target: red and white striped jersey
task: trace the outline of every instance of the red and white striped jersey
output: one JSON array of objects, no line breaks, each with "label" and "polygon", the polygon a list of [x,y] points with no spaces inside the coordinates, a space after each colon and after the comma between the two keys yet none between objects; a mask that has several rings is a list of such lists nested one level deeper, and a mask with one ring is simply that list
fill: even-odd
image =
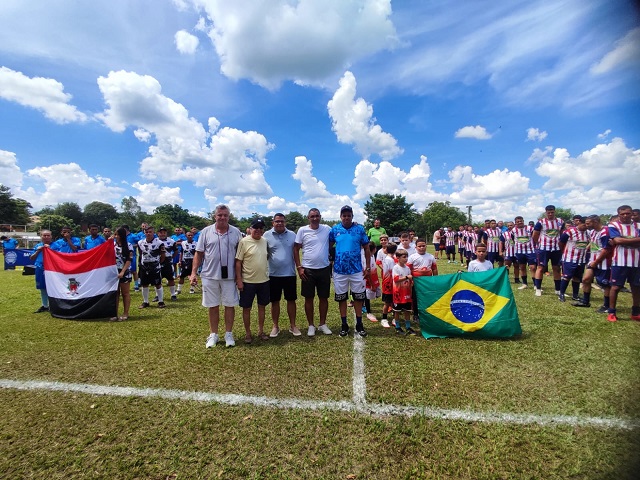
[{"label": "red and white striped jersey", "polygon": [[514,227],[511,233],[514,241],[515,254],[527,254],[534,253],[535,251],[532,239],[533,229],[532,227],[527,225],[521,228]]},{"label": "red and white striped jersey", "polygon": [[562,262],[574,263],[579,264],[584,264],[586,260],[587,247],[588,247],[590,239],[589,235],[587,231],[581,231],[576,228],[570,228],[561,235],[561,240],[566,244],[562,256]]},{"label": "red and white striped jersey", "polygon": [[[622,245],[615,245],[611,266],[635,267],[640,267],[640,247],[633,247]],[[629,224],[623,224],[619,222],[613,222],[608,225],[609,233],[609,237],[612,239],[618,237],[631,239],[640,237],[640,227],[637,223],[633,222]]]},{"label": "red and white striped jersey", "polygon": [[455,242],[456,232],[451,230],[448,230],[445,234],[445,242],[446,246],[455,246]]},{"label": "red and white striped jersey", "polygon": [[467,230],[466,234],[467,244],[466,242],[465,250],[470,250],[474,253],[479,238],[479,234],[475,232],[468,232]]},{"label": "red and white striped jersey", "polygon": [[[607,227],[603,227],[599,230],[592,230],[590,233],[590,240],[589,249],[590,255],[589,262],[596,260],[603,250],[606,245],[603,245],[603,238],[608,241],[609,233]],[[605,257],[597,268],[604,270],[608,270],[610,267],[610,256],[605,256]]]},{"label": "red and white striped jersey", "polygon": [[502,235],[501,238],[504,244],[503,250],[503,254],[505,258],[509,258],[515,256],[515,241],[513,235],[513,229],[505,231]]},{"label": "red and white striped jersey", "polygon": [[464,249],[466,244],[466,231],[458,231],[457,234],[457,239],[458,247],[462,249]]},{"label": "red and white striped jersey", "polygon": [[554,251],[559,250],[559,238],[562,232],[562,227],[564,223],[559,217],[552,220],[541,218],[533,229],[540,232],[537,248],[540,250],[547,251]]},{"label": "red and white striped jersey", "polygon": [[494,252],[498,253],[499,251],[500,235],[501,237],[502,232],[500,228],[496,228],[492,229],[490,228],[485,230],[487,240],[486,244],[487,248],[487,252]]}]

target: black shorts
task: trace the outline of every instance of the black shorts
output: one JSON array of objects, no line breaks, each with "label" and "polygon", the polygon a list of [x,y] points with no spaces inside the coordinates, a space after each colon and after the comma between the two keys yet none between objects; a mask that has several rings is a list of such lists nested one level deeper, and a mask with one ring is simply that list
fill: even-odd
[{"label": "black shorts", "polygon": [[297,284],[297,280],[296,276],[279,277],[277,276],[270,276],[269,282],[270,288],[270,302],[279,302],[284,291],[284,298],[288,301],[293,301],[297,300],[297,294],[296,290]]},{"label": "black shorts", "polygon": [[244,288],[240,293],[239,306],[243,308],[251,308],[254,300],[257,296],[257,301],[258,305],[265,306],[270,303],[270,291],[269,282],[255,284],[253,283],[243,283]]},{"label": "black shorts", "polygon": [[142,286],[156,285],[160,285],[162,283],[161,268],[160,263],[149,263],[145,264],[143,262],[139,267],[139,279]]},{"label": "black shorts", "polygon": [[382,300],[384,304],[391,305],[393,304],[393,294],[387,294],[383,293],[381,297]]},{"label": "black shorts", "polygon": [[402,303],[400,304],[394,303],[393,306],[393,311],[396,312],[410,312],[413,310],[411,301],[406,303]]},{"label": "black shorts", "polygon": [[446,253],[447,255],[452,254],[456,255],[455,254],[455,246],[453,245],[451,245],[446,247]]},{"label": "black shorts", "polygon": [[184,261],[179,265],[181,265],[180,270],[180,278],[182,279],[191,275],[192,271],[192,267],[193,263],[192,260],[186,260],[188,261]]},{"label": "black shorts", "polygon": [[318,298],[329,298],[331,286],[331,266],[319,269],[314,269],[304,268],[304,272],[307,279],[301,282],[301,296],[305,298],[313,298],[316,294],[316,290]]},{"label": "black shorts", "polygon": [[174,272],[173,265],[171,261],[171,259],[167,260],[169,261],[165,260],[165,262],[161,264],[161,277],[170,281],[174,279]]}]

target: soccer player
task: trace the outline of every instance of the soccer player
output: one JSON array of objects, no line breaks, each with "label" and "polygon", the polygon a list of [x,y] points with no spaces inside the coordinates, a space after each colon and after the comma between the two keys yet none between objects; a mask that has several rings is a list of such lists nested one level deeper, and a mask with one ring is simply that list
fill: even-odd
[{"label": "soccer player", "polygon": [[589,245],[589,258],[586,265],[582,280],[583,290],[583,298],[573,303],[572,306],[579,307],[590,307],[590,296],[594,278],[603,291],[604,297],[604,302],[598,311],[600,313],[608,313],[610,298],[610,257],[606,249],[608,242],[609,234],[607,226],[602,226],[599,215],[592,215],[586,218],[586,223],[590,238]]},{"label": "soccer player", "polygon": [[457,234],[458,252],[460,259],[461,266],[464,262],[465,253],[466,237],[467,225],[460,225]]},{"label": "soccer player", "polygon": [[559,239],[559,246],[562,253],[562,271],[559,298],[560,302],[565,302],[565,295],[570,279],[572,282],[572,298],[575,302],[579,300],[579,289],[581,280],[583,275],[586,258],[587,248],[590,239],[587,230],[587,226],[584,217],[580,217],[573,220],[574,227],[566,230],[561,235]]},{"label": "soccer player", "polygon": [[168,237],[168,229],[162,226],[158,231],[158,239],[164,244],[165,252],[165,258],[161,266],[161,277],[167,280],[167,285],[170,287],[171,301],[177,301],[174,272],[173,263],[173,257],[178,248],[178,246],[173,238]]},{"label": "soccer player", "polygon": [[44,271],[43,256],[42,250],[45,248],[50,248],[52,241],[52,234],[50,230],[42,230],[40,233],[41,242],[35,245],[33,253],[29,256],[30,260],[34,261],[35,269],[35,287],[40,291],[41,299],[41,306],[35,313],[49,312],[49,301],[46,289],[46,284]]},{"label": "soccer player", "polygon": [[71,228],[65,225],[61,230],[61,238],[50,244],[50,248],[55,251],[58,251],[64,253],[74,253],[78,251],[81,247],[81,242],[79,238],[72,236]]},{"label": "soccer player", "polygon": [[632,295],[632,305],[631,320],[640,321],[640,225],[632,220],[633,211],[629,205],[623,205],[617,208],[618,220],[608,224],[610,249],[614,252],[611,264],[611,279],[610,306],[607,320],[611,322],[617,322],[617,299],[618,293],[625,283],[629,282]]},{"label": "soccer player", "polygon": [[468,225],[467,229],[466,238],[467,242],[465,246],[465,257],[467,261],[467,268],[470,262],[470,261],[476,258],[475,253],[475,246],[479,243],[480,235],[478,231],[472,225]]},{"label": "soccer player", "polygon": [[384,304],[381,325],[385,328],[390,328],[388,321],[388,313],[393,310],[393,268],[395,265],[395,254],[398,246],[392,242],[387,244],[385,259],[382,260],[382,300]]},{"label": "soccer player", "polygon": [[457,232],[453,230],[451,226],[448,226],[445,235],[445,250],[447,258],[447,263],[455,263],[455,247]]},{"label": "soccer player", "polygon": [[[184,283],[184,279],[191,276],[192,271],[193,259],[195,255],[197,243],[193,240],[193,233],[190,231],[185,234],[186,240],[181,244],[180,263],[180,277],[177,289],[177,293],[180,294]],[[191,285],[189,293],[191,294],[195,294],[195,289]]]},{"label": "soccer player", "polygon": [[503,266],[504,262],[500,254],[500,237],[502,233],[501,229],[497,227],[496,219],[490,219],[489,226],[485,231],[485,242],[487,249],[487,259],[493,264],[497,262],[499,266]]},{"label": "soccer player", "polygon": [[90,224],[89,229],[90,235],[86,236],[84,240],[84,248],[87,250],[94,248],[106,242],[106,239],[100,235],[100,231],[99,226],[95,224]]},{"label": "soccer player", "polygon": [[500,256],[502,256],[504,260],[504,264],[508,270],[513,266],[514,276],[514,284],[520,284],[519,267],[515,254],[515,241],[513,235],[514,222],[508,222],[505,226],[505,230],[501,230],[502,232],[500,239]]},{"label": "soccer player", "polygon": [[524,220],[522,216],[516,216],[514,220],[515,224],[511,234],[514,241],[514,247],[515,257],[519,266],[520,274],[522,285],[517,289],[522,290],[528,288],[527,273],[527,267],[528,265],[533,279],[536,269],[536,257],[535,250],[532,238],[533,234],[533,227],[529,225],[525,225]]},{"label": "soccer player", "polygon": [[[412,309],[412,301],[413,279],[410,267],[407,266],[408,252],[402,248],[398,248],[396,252],[396,258],[398,263],[394,265],[392,270],[393,286],[393,308],[395,323],[396,334],[404,333],[407,335],[416,335],[416,333],[411,327],[410,317]],[[406,332],[402,330],[400,319],[401,312],[405,321]]]},{"label": "soccer player", "polygon": [[561,274],[560,269],[562,255],[560,249],[559,242],[559,238],[564,228],[564,223],[562,219],[556,217],[554,204],[545,206],[545,218],[539,219],[534,228],[532,237],[534,245],[538,247],[538,261],[534,279],[535,295],[542,296],[542,281],[544,269],[551,261],[556,295],[560,293]]},{"label": "soccer player", "polygon": [[165,246],[155,235],[154,228],[146,224],[145,233],[145,238],[138,241],[139,257],[139,276],[142,292],[143,302],[139,308],[142,309],[149,307],[149,286],[154,284],[158,300],[158,308],[165,308],[165,304],[163,298],[163,293],[161,267],[165,260]]}]

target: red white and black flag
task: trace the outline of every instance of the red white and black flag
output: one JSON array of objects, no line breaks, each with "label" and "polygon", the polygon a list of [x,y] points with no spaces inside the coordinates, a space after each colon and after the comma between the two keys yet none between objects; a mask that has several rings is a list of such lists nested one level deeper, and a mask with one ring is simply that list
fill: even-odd
[{"label": "red white and black flag", "polygon": [[49,297],[51,315],[58,318],[71,319],[81,319],[108,318],[116,315],[117,307],[118,272],[115,263],[115,252],[112,242],[106,242],[97,247],[73,253],[63,253],[44,248],[44,264],[47,293]]}]

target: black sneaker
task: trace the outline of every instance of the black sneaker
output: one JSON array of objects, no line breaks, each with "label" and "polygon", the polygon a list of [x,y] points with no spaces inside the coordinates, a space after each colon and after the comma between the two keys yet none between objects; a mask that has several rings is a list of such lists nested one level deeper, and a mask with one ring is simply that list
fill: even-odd
[{"label": "black sneaker", "polygon": [[602,306],[595,312],[603,314],[607,314],[609,313],[609,309],[603,306]]},{"label": "black sneaker", "polygon": [[395,328],[396,334],[403,334],[405,333],[403,329],[400,327]]},{"label": "black sneaker", "polygon": [[405,335],[417,335],[416,331],[411,328],[408,328],[405,333]]},{"label": "black sneaker", "polygon": [[572,300],[575,301],[580,302],[584,300],[579,296],[572,296]]},{"label": "black sneaker", "polygon": [[356,332],[362,337],[366,337],[367,335],[367,333],[363,326],[356,326]]},{"label": "black sneaker", "polygon": [[143,303],[139,306],[139,310],[140,309],[148,308],[150,305],[149,303],[145,302]]},{"label": "black sneaker", "polygon": [[49,308],[47,307],[41,306],[39,309],[34,312],[34,313],[38,313],[49,312]]},{"label": "black sneaker", "polygon": [[592,305],[589,303],[583,303],[582,301],[572,302],[572,306],[577,307],[589,307]]},{"label": "black sneaker", "polygon": [[344,337],[348,335],[350,330],[348,326],[343,326],[340,331],[339,334],[341,337]]},{"label": "black sneaker", "polygon": [[166,306],[164,302],[158,302],[158,308],[165,308]]},{"label": "black sneaker", "polygon": [[176,295],[172,295],[171,297],[171,301],[177,301],[177,297]]},{"label": "black sneaker", "polygon": [[558,297],[560,302],[564,303],[565,301],[565,295],[563,294],[559,294]]}]

